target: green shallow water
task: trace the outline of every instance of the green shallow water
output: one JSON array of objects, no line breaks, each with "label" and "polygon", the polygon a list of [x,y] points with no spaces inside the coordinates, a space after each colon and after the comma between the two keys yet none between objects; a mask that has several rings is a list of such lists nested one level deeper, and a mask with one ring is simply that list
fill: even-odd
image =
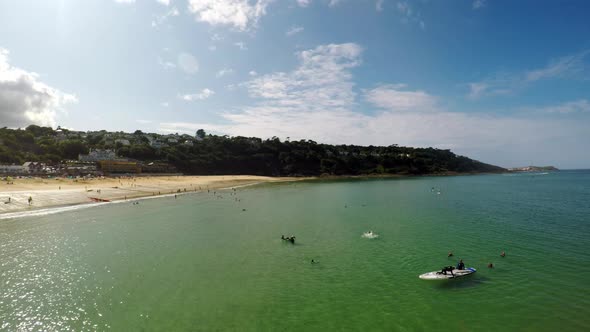
[{"label": "green shallow water", "polygon": [[[222,190],[222,199],[206,193],[140,201],[139,205],[120,203],[48,215],[0,220],[0,330],[11,331],[210,331],[343,330],[426,331],[444,328],[464,331],[582,331],[590,328],[590,171],[569,171],[540,175],[499,175],[275,184],[237,189],[237,196]],[[435,282],[419,280],[417,275],[453,264],[460,258],[479,272],[462,280]],[[296,246],[281,241],[281,234],[298,236]],[[362,239],[361,234],[370,229],[381,236],[376,239]],[[441,195],[431,192],[431,187],[441,188]],[[455,257],[447,258],[447,251],[454,251]],[[496,267],[488,270],[487,263],[492,261]],[[506,258],[498,256],[504,249]]]}]

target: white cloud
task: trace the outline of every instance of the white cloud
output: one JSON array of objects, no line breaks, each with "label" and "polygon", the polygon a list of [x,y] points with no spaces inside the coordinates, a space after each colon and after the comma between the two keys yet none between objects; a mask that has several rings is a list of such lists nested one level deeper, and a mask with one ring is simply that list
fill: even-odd
[{"label": "white cloud", "polygon": [[398,1],[397,6],[398,11],[407,16],[411,16],[412,14],[412,10],[410,6],[407,2],[399,2]]},{"label": "white cloud", "polygon": [[116,3],[129,4],[135,3],[135,0],[114,0]]},{"label": "white cloud", "polygon": [[480,97],[485,94],[489,86],[489,84],[481,82],[477,83],[471,83],[469,84],[470,90],[468,97],[472,99],[476,99]]},{"label": "white cloud", "polygon": [[329,6],[332,7],[336,6],[337,5],[341,2],[343,1],[341,0],[330,0],[329,2]]},{"label": "white cloud", "polygon": [[208,48],[209,51],[214,51],[218,48],[214,45],[210,45]]},{"label": "white cloud", "polygon": [[[566,158],[561,155],[565,143],[574,150],[583,151],[590,140],[590,134],[586,123],[569,119],[522,118],[515,116],[491,116],[480,113],[462,113],[446,111],[439,106],[438,98],[424,91],[407,89],[405,85],[382,85],[363,94],[369,104],[377,107],[372,113],[359,113],[351,71],[361,63],[362,48],[355,44],[329,44],[298,53],[300,64],[293,70],[262,75],[242,84],[254,101],[252,105],[221,114],[227,124],[176,122],[160,123],[160,131],[177,132],[193,132],[199,128],[225,134],[268,138],[274,136],[295,139],[310,139],[325,143],[340,144],[383,145],[398,144],[407,146],[444,148],[474,158],[504,166],[528,165],[532,162],[551,164],[556,160],[569,160],[572,165],[581,163],[586,157],[579,153]],[[588,108],[588,100],[574,102],[554,111],[574,109],[579,112]]]},{"label": "white cloud", "polygon": [[266,8],[273,0],[189,0],[189,11],[195,15],[196,20],[213,25],[228,25],[240,31],[245,31],[256,25],[259,19],[266,14]]},{"label": "white cloud", "polygon": [[256,76],[259,74],[257,72],[252,70],[252,71],[249,72],[249,75],[252,76]]},{"label": "white cloud", "polygon": [[178,55],[177,63],[178,61],[178,67],[182,69],[185,73],[190,74],[194,74],[198,72],[199,68],[198,62],[196,58],[190,54],[186,53],[182,53]]},{"label": "white cloud", "polygon": [[299,26],[293,26],[286,31],[286,36],[290,37],[298,33],[303,31],[304,29],[303,27]]},{"label": "white cloud", "polygon": [[475,0],[472,4],[472,8],[474,9],[478,9],[482,8],[486,6],[486,0]]},{"label": "white cloud", "polygon": [[402,111],[414,111],[425,112],[437,110],[437,99],[423,91],[402,91],[407,86],[404,84],[399,84],[395,85],[382,85],[374,89],[365,92],[365,97],[367,101],[379,108],[397,112]]},{"label": "white cloud", "polygon": [[543,79],[567,76],[576,74],[582,72],[585,66],[584,61],[587,55],[590,54],[590,50],[586,50],[576,54],[565,56],[553,61],[543,68],[530,71],[525,73],[525,81],[531,82]]},{"label": "white cloud", "polygon": [[583,77],[587,69],[586,58],[590,54],[590,50],[586,50],[575,54],[562,57],[552,61],[546,67],[519,73],[499,73],[482,81],[469,83],[470,90],[468,94],[468,98],[475,99],[487,96],[494,96],[511,94],[520,89],[522,89],[537,81],[549,79],[577,77],[578,76]]},{"label": "white cloud", "polygon": [[136,120],[137,123],[144,124],[149,124],[153,122],[154,121],[149,120],[140,119]]},{"label": "white cloud", "polygon": [[201,91],[201,92],[194,94],[187,94],[179,96],[181,99],[187,101],[204,100],[210,97],[216,93],[214,91],[207,88],[206,88]]},{"label": "white cloud", "polygon": [[377,0],[376,3],[376,10],[380,12],[383,11],[384,8],[383,7],[384,0]]},{"label": "white cloud", "polygon": [[220,78],[229,74],[232,74],[234,72],[233,69],[229,68],[224,68],[222,69],[216,73],[216,77],[219,78]]},{"label": "white cloud", "polygon": [[167,70],[176,68],[176,64],[172,62],[163,60],[161,57],[158,57],[158,64],[163,67],[163,68]]},{"label": "white cloud", "polygon": [[562,114],[577,113],[583,113],[590,112],[590,102],[585,99],[579,99],[581,100],[572,101],[564,103],[560,105],[545,107],[541,108],[542,111],[549,113],[558,113]]},{"label": "white cloud", "polygon": [[246,50],[248,49],[244,42],[235,42],[234,45],[238,47],[239,47],[240,50]]},{"label": "white cloud", "polygon": [[225,38],[222,35],[215,33],[210,36],[210,39],[215,42],[223,40]]},{"label": "white cloud", "polygon": [[308,7],[311,2],[311,0],[297,0],[297,4],[301,7]]},{"label": "white cloud", "polygon": [[169,103],[167,102],[163,102],[159,104],[161,105],[159,106],[165,107],[169,107]]},{"label": "white cloud", "polygon": [[411,23],[418,24],[423,31],[425,28],[425,22],[421,18],[421,14],[415,11],[409,3],[405,1],[400,1],[396,5],[398,12],[402,15],[401,22],[405,24]]},{"label": "white cloud", "polygon": [[151,25],[153,26],[151,27],[156,27],[162,24],[170,17],[178,16],[181,14],[180,13],[176,7],[172,7],[169,11],[164,14],[160,16],[156,16],[152,21]]},{"label": "white cloud", "polygon": [[163,5],[168,6],[169,6],[170,2],[170,0],[157,0],[157,2]]},{"label": "white cloud", "polygon": [[65,93],[44,83],[39,80],[39,75],[10,65],[8,56],[9,54],[8,50],[0,48],[0,122],[2,126],[15,127],[25,126],[31,124],[35,124],[47,126],[55,126],[55,119],[58,111],[63,111],[66,105],[72,103],[76,103],[77,99],[75,95]]}]

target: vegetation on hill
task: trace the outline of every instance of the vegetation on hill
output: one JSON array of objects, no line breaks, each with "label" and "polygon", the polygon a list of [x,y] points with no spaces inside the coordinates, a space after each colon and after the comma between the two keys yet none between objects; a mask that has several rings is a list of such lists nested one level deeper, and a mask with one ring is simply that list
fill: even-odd
[{"label": "vegetation on hill", "polygon": [[408,175],[460,173],[497,172],[506,171],[502,168],[479,162],[463,156],[456,155],[449,150],[403,147],[392,145],[386,147],[378,146],[335,145],[319,144],[311,140],[289,141],[281,141],[275,137],[268,139],[209,135],[200,129],[195,136],[172,134],[174,135],[146,134],[138,130],[133,133],[99,131],[93,132],[79,132],[32,125],[24,129],[0,129],[0,163],[5,164],[33,161],[55,163],[67,159],[76,159],[80,153],[86,153],[91,149],[116,149],[118,156],[144,161],[163,161],[172,164],[179,170],[187,174],[244,174],[278,176],[354,175],[379,174],[401,174]]}]

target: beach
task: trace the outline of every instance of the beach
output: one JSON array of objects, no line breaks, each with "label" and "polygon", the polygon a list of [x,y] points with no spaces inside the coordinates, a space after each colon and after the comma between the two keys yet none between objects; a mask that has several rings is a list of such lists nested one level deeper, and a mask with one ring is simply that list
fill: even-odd
[{"label": "beach", "polygon": [[0,214],[73,205],[108,202],[174,194],[212,190],[270,182],[294,181],[300,178],[271,177],[243,175],[207,176],[181,176],[153,176],[131,177],[106,177],[86,179],[52,178],[17,178],[12,180],[10,184],[5,181],[0,182]]}]

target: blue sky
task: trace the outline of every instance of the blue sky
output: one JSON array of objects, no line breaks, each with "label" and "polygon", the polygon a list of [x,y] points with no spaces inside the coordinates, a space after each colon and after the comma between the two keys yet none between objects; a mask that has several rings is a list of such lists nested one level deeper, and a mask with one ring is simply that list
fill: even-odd
[{"label": "blue sky", "polygon": [[24,127],[32,123],[83,130],[137,130],[164,133],[193,133],[200,128],[217,134],[304,139],[337,144],[431,146],[450,150],[482,161],[506,167],[546,163],[565,168],[590,168],[590,154],[586,152],[590,139],[590,4],[586,1],[515,1],[467,0],[463,1],[313,0],[77,0],[16,1],[0,0],[0,126]]}]

